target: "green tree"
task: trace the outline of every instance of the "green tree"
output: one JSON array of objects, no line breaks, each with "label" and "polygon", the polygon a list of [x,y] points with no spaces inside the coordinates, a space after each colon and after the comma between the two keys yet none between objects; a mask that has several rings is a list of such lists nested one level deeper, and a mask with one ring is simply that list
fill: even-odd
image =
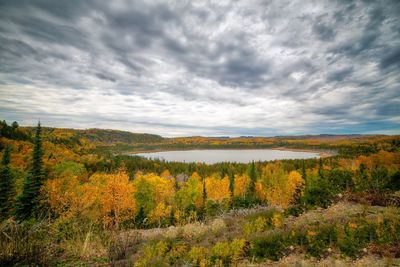
[{"label": "green tree", "polygon": [[235,182],[234,181],[234,175],[232,172],[229,176],[229,189],[231,197],[232,199],[234,195]]},{"label": "green tree", "polygon": [[34,217],[38,218],[40,215],[39,209],[40,203],[40,190],[45,178],[45,175],[43,169],[43,163],[42,159],[43,153],[42,147],[41,132],[41,126],[39,121],[37,128],[34,141],[33,158],[32,163],[32,167],[29,174],[25,180],[22,193],[18,198],[18,202],[16,208],[16,217],[21,220],[30,219],[28,218]]},{"label": "green tree", "polygon": [[247,189],[246,196],[252,198],[254,197],[255,193],[257,177],[257,172],[256,167],[254,161],[249,165],[248,171],[248,175],[250,179],[250,181]]},{"label": "green tree", "polygon": [[144,228],[144,227],[146,223],[147,216],[146,215],[145,210],[143,206],[141,206],[138,213],[137,214],[135,218],[135,223],[137,228]]},{"label": "green tree", "polygon": [[202,202],[200,208],[198,210],[198,214],[199,220],[203,220],[204,219],[206,214],[207,198],[207,192],[206,187],[205,178],[203,178],[202,185]]},{"label": "green tree", "polygon": [[207,199],[207,192],[206,187],[205,178],[203,178],[203,184],[202,189],[203,187],[202,196],[202,202],[203,206],[205,206]]},{"label": "green tree", "polygon": [[301,174],[304,181],[306,181],[307,178],[306,175],[307,177],[306,173],[305,162],[303,158],[302,163]]},{"label": "green tree", "polygon": [[319,162],[318,175],[321,180],[325,179],[324,178],[323,167],[323,162],[321,157],[319,160]]},{"label": "green tree", "polygon": [[2,166],[0,170],[0,220],[6,219],[10,214],[12,206],[13,199],[15,192],[14,179],[13,174],[9,166],[10,160],[11,147],[6,145],[3,155],[2,162]]}]

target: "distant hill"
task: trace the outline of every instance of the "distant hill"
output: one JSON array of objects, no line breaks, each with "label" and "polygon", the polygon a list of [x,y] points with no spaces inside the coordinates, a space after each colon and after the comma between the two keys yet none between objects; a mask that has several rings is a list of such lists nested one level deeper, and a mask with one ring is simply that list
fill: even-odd
[{"label": "distant hill", "polygon": [[[141,133],[134,133],[126,131],[115,130],[105,129],[86,129],[82,130],[78,129],[60,128],[43,127],[43,138],[49,141],[57,143],[60,142],[66,142],[79,143],[83,139],[84,139],[90,142],[102,143],[105,144],[110,145],[118,143],[133,144],[143,144],[163,142],[164,138],[158,135],[153,134]],[[25,128],[29,135],[33,135],[36,127],[22,127]]]}]

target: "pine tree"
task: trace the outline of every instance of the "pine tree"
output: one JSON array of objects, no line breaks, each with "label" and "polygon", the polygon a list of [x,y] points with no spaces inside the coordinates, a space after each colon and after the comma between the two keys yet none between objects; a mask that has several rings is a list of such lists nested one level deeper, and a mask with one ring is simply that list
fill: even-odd
[{"label": "pine tree", "polygon": [[301,174],[304,181],[306,181],[306,173],[305,162],[306,161],[302,160],[302,165]]},{"label": "pine tree", "polygon": [[146,216],[145,211],[143,206],[141,206],[139,210],[139,211],[135,217],[135,223],[137,228],[143,228],[145,226],[145,222],[147,217]]},{"label": "pine tree", "polygon": [[255,193],[255,186],[257,179],[257,172],[256,167],[254,161],[250,164],[248,171],[248,173],[250,180],[247,190],[247,194],[246,195],[251,198],[254,197]]},{"label": "pine tree", "polygon": [[231,198],[235,197],[234,196],[234,188],[235,186],[234,175],[232,172],[229,176],[229,189]]},{"label": "pine tree", "polygon": [[321,157],[319,160],[319,163],[318,174],[320,178],[321,179],[325,178],[324,177],[323,172],[323,162]]},{"label": "pine tree", "polygon": [[171,226],[175,225],[175,210],[172,208],[169,215],[168,222],[169,220],[169,225]]},{"label": "pine tree", "polygon": [[207,193],[206,188],[205,177],[203,180],[203,186],[202,197],[202,201],[203,207],[205,207],[207,199]]},{"label": "pine tree", "polygon": [[2,162],[2,166],[0,170],[0,220],[6,219],[10,215],[11,211],[14,194],[15,194],[14,179],[13,175],[9,166],[10,160],[11,147],[6,145],[3,155]]},{"label": "pine tree", "polygon": [[28,218],[34,217],[38,218],[40,214],[39,215],[40,197],[40,190],[45,178],[43,169],[43,165],[42,156],[43,156],[41,135],[41,126],[39,121],[37,128],[34,141],[33,158],[32,163],[32,167],[24,183],[23,190],[22,194],[18,197],[18,201],[16,209],[16,217],[21,220],[30,219]]}]

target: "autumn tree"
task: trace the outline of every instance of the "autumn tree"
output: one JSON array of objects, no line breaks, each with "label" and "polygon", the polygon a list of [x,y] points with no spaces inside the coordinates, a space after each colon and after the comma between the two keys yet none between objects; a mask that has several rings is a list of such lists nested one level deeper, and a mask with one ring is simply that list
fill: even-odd
[{"label": "autumn tree", "polygon": [[297,191],[304,183],[301,174],[296,171],[292,171],[288,173],[283,170],[281,163],[270,163],[263,168],[261,174],[260,181],[256,183],[256,192],[259,198],[271,204],[276,205],[286,208],[293,202],[296,195],[302,193]]},{"label": "autumn tree", "polygon": [[33,157],[31,170],[24,183],[23,190],[22,194],[18,198],[18,202],[16,208],[16,217],[21,220],[27,219],[33,217],[40,217],[39,207],[40,203],[40,190],[43,183],[45,179],[45,175],[43,169],[43,163],[42,159],[43,153],[42,147],[41,130],[41,126],[39,121],[36,131],[34,142]]},{"label": "autumn tree", "polygon": [[135,190],[133,186],[129,181],[129,177],[122,170],[117,173],[108,175],[107,182],[101,197],[101,201],[103,213],[103,218],[104,222],[107,226],[112,227],[119,229],[119,224],[132,218],[133,218],[136,211],[136,205],[133,196]]},{"label": "autumn tree", "polygon": [[193,217],[193,219],[198,216],[196,211],[201,207],[203,200],[202,194],[203,186],[202,180],[200,176],[195,172],[188,180],[188,181],[180,184],[180,189],[176,193],[174,197],[175,203],[177,207],[175,214],[176,217],[181,217],[182,212],[185,217]]},{"label": "autumn tree", "polygon": [[0,220],[5,219],[9,216],[12,206],[13,199],[15,191],[14,184],[14,179],[13,175],[9,166],[10,160],[11,146],[7,146],[4,150],[2,161],[2,166],[0,170]]},{"label": "autumn tree", "polygon": [[[163,177],[158,176],[152,173],[145,175],[138,175],[133,182],[135,189],[134,197],[135,197],[140,213],[144,215],[148,218],[150,223],[161,225],[168,220],[167,219],[170,215],[172,207],[172,202],[175,191],[175,180],[168,174],[167,176],[165,171]],[[143,222],[139,215],[138,220]]]}]

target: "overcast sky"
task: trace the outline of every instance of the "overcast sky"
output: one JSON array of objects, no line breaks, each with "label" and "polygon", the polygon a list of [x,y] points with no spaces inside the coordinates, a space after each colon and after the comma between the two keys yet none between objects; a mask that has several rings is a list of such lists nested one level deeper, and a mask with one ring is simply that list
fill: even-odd
[{"label": "overcast sky", "polygon": [[107,128],[160,134],[166,136],[200,135],[215,136],[312,134],[329,133],[377,133],[400,134],[400,1],[292,1],[146,1],[31,1],[1,0],[0,5],[0,118],[11,122],[16,120],[23,125],[35,125],[39,117],[44,126],[83,128]]}]

